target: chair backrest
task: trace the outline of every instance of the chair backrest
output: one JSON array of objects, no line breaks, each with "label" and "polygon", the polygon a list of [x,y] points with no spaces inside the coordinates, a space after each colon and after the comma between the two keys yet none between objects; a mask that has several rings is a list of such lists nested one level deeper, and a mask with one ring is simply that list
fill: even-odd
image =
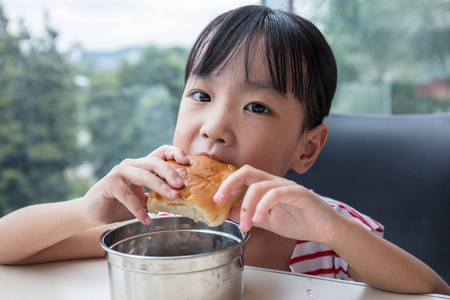
[{"label": "chair backrest", "polygon": [[312,168],[302,176],[291,171],[286,176],[318,193],[346,203],[377,220],[385,226],[385,238],[419,258],[431,267],[448,282],[450,282],[450,114],[399,116],[346,115],[332,114],[324,120],[330,127],[329,137],[325,146]]}]

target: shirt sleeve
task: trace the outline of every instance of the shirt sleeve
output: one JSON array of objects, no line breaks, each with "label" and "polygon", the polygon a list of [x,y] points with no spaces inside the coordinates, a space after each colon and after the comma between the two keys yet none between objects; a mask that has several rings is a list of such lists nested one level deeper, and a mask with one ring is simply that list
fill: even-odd
[{"label": "shirt sleeve", "polygon": [[[290,268],[292,272],[325,277],[347,280],[352,280],[348,275],[348,263],[330,248],[318,242],[306,241],[297,241],[297,242],[290,260]],[[384,226],[366,215],[359,212],[347,204],[340,202],[330,198],[319,196],[337,211],[347,217],[354,219],[362,226],[368,230],[383,238]]]}]

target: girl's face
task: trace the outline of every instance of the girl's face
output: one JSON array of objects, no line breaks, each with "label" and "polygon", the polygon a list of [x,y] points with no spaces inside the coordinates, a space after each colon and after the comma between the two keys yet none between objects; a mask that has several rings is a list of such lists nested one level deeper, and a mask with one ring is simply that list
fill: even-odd
[{"label": "girl's face", "polygon": [[218,76],[214,70],[209,76],[191,76],[187,82],[181,101],[176,129],[173,144],[183,150],[188,154],[197,155],[201,154],[209,156],[217,160],[240,167],[246,164],[278,176],[283,176],[290,168],[294,160],[301,151],[303,144],[301,136],[301,124],[303,124],[303,111],[301,106],[292,94],[282,95],[272,87],[270,75],[266,67],[265,57],[255,52],[250,68],[250,81],[246,80],[242,55],[237,55],[232,63]]}]

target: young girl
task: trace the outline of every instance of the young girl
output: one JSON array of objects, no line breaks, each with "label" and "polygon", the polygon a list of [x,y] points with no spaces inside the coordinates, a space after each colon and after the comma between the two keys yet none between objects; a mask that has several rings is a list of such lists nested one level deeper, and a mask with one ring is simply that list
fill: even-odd
[{"label": "young girl", "polygon": [[[250,265],[303,272],[311,272],[362,281],[381,289],[406,293],[450,293],[450,288],[435,272],[414,257],[373,233],[382,230],[381,225],[341,203],[318,196],[304,187],[282,177],[290,168],[302,174],[310,168],[319,154],[327,138],[328,128],[322,121],[329,111],[336,84],[336,65],[330,48],[317,28],[306,20],[295,15],[258,6],[247,6],[226,13],[213,20],[200,35],[191,52],[187,63],[185,88],[181,102],[173,146],[162,146],[146,157],[135,159],[126,159],[90,189],[84,197],[69,201],[31,206],[16,211],[0,219],[2,242],[0,246],[0,261],[5,264],[21,264],[90,257],[100,257],[105,255],[98,244],[100,234],[114,223],[136,217],[144,224],[149,225],[151,220],[145,209],[146,197],[144,186],[154,190],[168,199],[176,199],[183,182],[166,161],[175,160],[182,164],[190,164],[186,154],[201,154],[241,167],[220,188],[213,200],[219,202],[247,187],[242,206],[231,211],[230,218],[238,222],[243,231],[252,230],[252,236],[247,245],[245,260]],[[316,253],[315,259],[305,257],[312,252]]]}]

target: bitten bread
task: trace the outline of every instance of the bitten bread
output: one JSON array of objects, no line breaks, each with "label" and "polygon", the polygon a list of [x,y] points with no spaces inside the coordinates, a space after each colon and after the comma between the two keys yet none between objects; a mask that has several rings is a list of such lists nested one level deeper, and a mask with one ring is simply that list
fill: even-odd
[{"label": "bitten bread", "polygon": [[217,226],[223,223],[228,217],[231,208],[237,201],[239,195],[228,198],[226,202],[222,203],[218,203],[214,202],[213,197],[224,180],[235,171],[238,169],[234,166],[229,164],[219,162],[206,156],[194,156],[188,155],[191,165],[181,165],[173,161],[167,161],[179,174],[185,183],[184,187],[178,190],[180,197],[176,200],[167,200],[154,191],[150,190],[148,195],[147,208],[150,213],[166,212],[185,216],[197,221],[201,221],[206,223],[210,226]]}]

